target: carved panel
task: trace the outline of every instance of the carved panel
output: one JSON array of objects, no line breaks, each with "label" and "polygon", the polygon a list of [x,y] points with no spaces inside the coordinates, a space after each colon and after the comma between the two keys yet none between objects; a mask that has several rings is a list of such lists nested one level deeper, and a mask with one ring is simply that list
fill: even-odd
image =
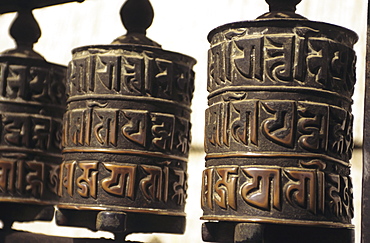
[{"label": "carved panel", "polygon": [[190,141],[190,122],[188,118],[178,117],[172,114],[166,113],[151,112],[147,110],[119,109],[115,109],[95,107],[89,107],[87,108],[80,108],[67,111],[64,117],[63,143],[67,150],[72,147],[87,148],[91,147],[119,149],[121,148],[130,149],[135,149],[147,151],[170,152],[185,158],[188,154]]},{"label": "carved panel", "polygon": [[116,50],[108,52],[102,49],[101,50],[104,55],[97,54],[74,58],[69,65],[70,74],[69,79],[68,92],[71,97],[78,95],[97,94],[127,95],[134,96],[144,96],[167,99],[190,105],[194,88],[194,73],[190,67],[195,63],[193,59],[179,55],[165,53],[165,51],[156,50],[157,52],[150,50],[144,50],[137,46],[138,50],[133,51],[125,50]]},{"label": "carved panel", "polygon": [[339,107],[321,103],[301,101],[279,100],[269,100],[247,99],[242,98],[241,100],[234,100],[227,102],[217,103],[209,107],[206,111],[206,130],[205,149],[208,154],[220,152],[228,152],[237,153],[244,150],[251,152],[265,153],[273,151],[278,152],[283,151],[291,153],[293,152],[322,154],[331,158],[340,160],[347,164],[352,154],[353,146],[352,126],[353,120],[352,115],[347,111]]},{"label": "carved panel", "polygon": [[47,105],[53,104],[54,105],[62,105],[60,109],[64,109],[65,99],[65,85],[64,81],[65,71],[64,67],[51,64],[41,61],[30,62],[29,60],[19,59],[14,58],[9,61],[4,61],[4,57],[0,62],[0,78],[1,76],[0,93],[1,97],[12,100],[19,99],[26,101],[31,101]]},{"label": "carved panel", "polygon": [[[135,164],[120,161],[100,162],[97,160],[87,160],[85,161],[67,161],[62,163],[60,171],[59,194],[61,203],[68,202],[84,203],[91,206],[98,202],[112,208],[127,208],[131,207],[144,208],[157,208],[169,210],[174,213],[179,212],[184,209],[187,188],[186,181],[186,167],[180,162],[163,161],[157,165]],[[4,167],[4,171],[8,171],[6,174],[9,182],[9,171],[8,167]],[[0,178],[1,185],[5,185],[5,179]],[[145,204],[141,203],[145,200]]]},{"label": "carved panel", "polygon": [[45,162],[21,160],[3,159],[0,162],[0,195],[5,198],[8,197],[13,197],[13,202],[22,202],[23,198],[27,200],[32,199],[43,200],[46,202],[53,203],[56,199],[57,192],[55,188],[59,186],[59,181],[56,181],[52,171],[59,166],[52,164],[46,164]]},{"label": "carved panel", "polygon": [[251,165],[239,166],[212,166],[207,168],[203,173],[202,194],[202,207],[205,213],[204,218],[227,213],[228,215],[238,217],[269,217],[271,216],[294,220],[295,215],[300,215],[300,219],[313,220],[327,220],[340,221],[348,223],[353,216],[353,197],[351,179],[348,175],[342,175],[330,173],[310,165],[318,163],[325,164],[325,162],[315,160],[308,162],[301,162],[301,167],[256,166]]},{"label": "carved panel", "polygon": [[283,86],[306,88],[316,88],[335,92],[342,97],[350,98],[353,93],[355,80],[354,75],[355,55],[354,51],[338,38],[323,35],[320,31],[309,27],[297,27],[284,30],[288,33],[278,34],[271,30],[263,27],[253,29],[254,34],[249,35],[239,29],[237,33],[234,29],[215,34],[214,40],[224,38],[225,40],[213,43],[209,52],[208,83],[208,91],[212,93],[221,89],[241,89],[248,90],[249,87],[257,85],[261,87]]},{"label": "carved panel", "polygon": [[0,57],[0,94],[1,98],[0,105],[0,150],[0,201],[11,201],[19,203],[25,203],[45,205],[55,203],[59,186],[59,165],[61,161],[61,142],[62,118],[65,108],[65,67],[48,63],[42,60],[31,60],[13,57]]}]

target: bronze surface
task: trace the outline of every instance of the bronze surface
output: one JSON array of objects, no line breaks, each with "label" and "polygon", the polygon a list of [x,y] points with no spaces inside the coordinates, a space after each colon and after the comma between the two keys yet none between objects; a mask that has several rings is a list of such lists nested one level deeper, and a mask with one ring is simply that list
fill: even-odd
[{"label": "bronze surface", "polygon": [[59,180],[59,167],[62,160],[61,151],[62,118],[65,111],[66,98],[65,93],[65,83],[66,67],[48,62],[39,54],[33,50],[33,46],[38,40],[41,35],[41,31],[30,9],[39,6],[30,1],[27,6],[20,4],[25,2],[15,1],[2,1],[0,6],[1,11],[12,9],[19,11],[10,29],[10,33],[16,43],[16,48],[2,52],[0,56],[0,125],[1,129],[0,138],[0,203],[1,207],[0,218],[4,224],[4,228],[9,228],[14,221],[51,220],[54,213],[53,205],[57,203],[58,197],[57,192]]},{"label": "bronze surface", "polygon": [[[270,5],[270,12],[256,20],[228,24],[214,29],[208,36],[211,46],[208,55],[208,108],[206,112],[205,137],[206,167],[203,173],[202,194],[201,202],[204,220],[219,221],[301,225],[334,228],[353,228],[351,221],[353,215],[353,196],[349,161],[352,155],[353,145],[351,104],[355,81],[354,72],[356,57],[352,48],[358,38],[356,34],[349,30],[329,24],[309,21],[293,12],[298,1],[267,1]],[[290,6],[283,6],[289,2]]]},{"label": "bronze surface", "polygon": [[[185,215],[184,210],[187,186],[187,163],[191,138],[190,107],[194,89],[194,74],[192,68],[196,61],[192,58],[178,53],[162,50],[160,46],[145,36],[146,29],[150,26],[154,13],[148,0],[128,0],[121,10],[122,21],[129,32],[114,41],[112,45],[101,45],[80,47],[73,50],[73,58],[68,67],[67,100],[67,109],[63,121],[63,162],[61,166],[58,194],[60,198],[56,220],[59,225],[86,227],[95,230],[104,230],[124,235],[134,232],[153,232],[184,233]],[[119,219],[113,228],[109,223],[112,218]]]}]

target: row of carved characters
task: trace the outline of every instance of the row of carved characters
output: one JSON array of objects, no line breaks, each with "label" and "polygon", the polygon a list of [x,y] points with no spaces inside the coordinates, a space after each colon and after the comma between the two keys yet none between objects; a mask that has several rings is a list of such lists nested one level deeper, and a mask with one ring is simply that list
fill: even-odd
[{"label": "row of carved characters", "polygon": [[353,217],[353,195],[351,178],[348,176],[344,176],[332,173],[326,173],[318,169],[311,169],[294,167],[260,166],[219,166],[206,168],[203,173],[202,192],[202,207],[206,214],[213,212],[222,214],[230,210],[232,215],[248,215],[257,213],[260,215],[271,216],[271,213],[279,213],[279,215],[288,217],[293,211],[302,216],[302,209],[311,217],[319,215],[331,218],[333,217],[341,220],[348,221]]},{"label": "row of carved characters", "polygon": [[37,114],[17,113],[13,113],[3,112],[0,116],[1,121],[0,126],[0,146],[3,151],[14,151],[16,146],[17,151],[26,153],[46,153],[50,154],[55,153],[58,157],[61,151],[62,121],[63,120]]},{"label": "row of carved characters", "polygon": [[141,110],[104,108],[89,107],[82,109],[74,109],[66,112],[64,120],[63,144],[65,148],[78,146],[93,147],[103,147],[131,149],[142,149],[154,151],[167,152],[180,155],[187,156],[189,150],[190,138],[190,129],[191,125],[189,120],[181,117],[177,117],[173,114],[153,112]]},{"label": "row of carved characters", "polygon": [[144,52],[141,54],[132,52],[130,56],[112,55],[91,55],[84,58],[75,59],[70,63],[69,70],[69,76],[68,93],[70,97],[78,95],[97,94],[114,94],[138,96],[146,96],[171,100],[182,102],[188,105],[190,104],[193,96],[194,86],[194,73],[190,66],[183,65],[170,60],[154,57]]},{"label": "row of carved characters", "polygon": [[11,160],[6,160],[2,159],[0,162],[0,202],[2,197],[9,197],[9,196],[26,199],[30,198],[43,199],[56,199],[59,182],[59,165],[35,161]]},{"label": "row of carved characters", "polygon": [[351,113],[341,108],[325,104],[301,101],[256,100],[243,100],[218,103],[211,106],[206,110],[206,132],[205,149],[207,153],[224,152],[245,151],[246,147],[249,151],[281,151],[283,147],[285,152],[306,152],[323,153],[347,162],[351,158],[353,147],[353,136],[352,131],[353,121],[353,117]]},{"label": "row of carved characters", "polygon": [[[113,204],[117,200],[122,203],[122,197],[129,200],[123,201],[131,204],[144,199],[147,203],[154,202],[159,202],[167,204],[171,202],[177,205],[183,206],[185,204],[187,184],[187,173],[181,168],[170,166],[170,162],[164,162],[162,166],[127,164],[123,163],[119,164],[112,162],[82,161],[78,162],[74,161],[68,161],[61,164],[59,191],[58,195],[64,197],[63,202],[69,202],[68,198],[81,199],[94,199],[100,203],[107,204]],[[143,206],[142,202],[141,204],[136,206]],[[126,205],[116,205],[119,206],[128,206]]]},{"label": "row of carved characters", "polygon": [[65,105],[65,68],[50,65],[45,67],[39,66],[27,65],[25,64],[21,65],[5,63],[0,63],[0,97],[17,100],[20,99],[27,101],[32,101],[50,105]]},{"label": "row of carved characters", "polygon": [[303,27],[294,29],[295,34],[278,34],[252,35],[240,38],[236,37],[230,40],[219,43],[213,46],[209,51],[209,60],[208,91],[211,92],[221,88],[233,86],[288,86],[309,87],[333,91],[348,98],[352,96],[354,90],[355,78],[355,65],[356,59],[355,52],[351,49],[341,44],[326,38],[320,37],[319,31]]}]

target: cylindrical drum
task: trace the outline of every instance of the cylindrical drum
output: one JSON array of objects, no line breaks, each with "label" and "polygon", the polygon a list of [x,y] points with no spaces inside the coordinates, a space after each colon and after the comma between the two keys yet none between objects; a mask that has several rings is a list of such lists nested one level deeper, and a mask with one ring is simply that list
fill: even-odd
[{"label": "cylindrical drum", "polygon": [[[69,223],[57,218],[61,225],[81,225],[94,229],[110,230],[109,225],[104,223],[105,219],[116,212],[122,212],[124,220],[113,227],[111,231],[132,232],[171,232],[180,233],[184,230],[185,216],[184,209],[187,185],[187,162],[190,138],[190,107],[194,86],[194,74],[192,70],[195,60],[182,54],[166,51],[158,47],[132,44],[88,46],[75,49],[69,67],[67,90],[67,111],[64,117],[63,150],[64,161],[61,167],[59,194],[61,198],[58,207],[66,218],[75,218]],[[90,222],[81,222],[73,216],[87,211],[98,214]]]},{"label": "cylindrical drum", "polygon": [[0,217],[1,221],[25,221],[52,218],[54,213],[53,206],[58,199],[58,185],[59,167],[61,163],[61,147],[62,119],[65,109],[65,83],[66,67],[49,63],[42,59],[35,59],[5,55],[0,57],[0,111],[1,121],[0,150],[0,204],[1,208]]},{"label": "cylindrical drum", "polygon": [[353,216],[352,187],[349,162],[353,147],[351,104],[355,81],[355,54],[352,48],[357,39],[357,35],[351,31],[334,25],[300,19],[291,19],[261,19],[254,21],[228,24],[214,29],[209,35],[210,43],[208,73],[209,107],[206,111],[205,147],[206,153],[206,168],[203,173],[202,196],[203,220],[222,221],[272,223],[345,228],[352,227],[351,220]]}]

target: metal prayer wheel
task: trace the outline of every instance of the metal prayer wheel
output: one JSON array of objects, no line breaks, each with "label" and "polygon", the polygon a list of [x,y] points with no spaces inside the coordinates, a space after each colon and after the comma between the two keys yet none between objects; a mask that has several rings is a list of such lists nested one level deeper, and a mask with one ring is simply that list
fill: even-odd
[{"label": "metal prayer wheel", "polygon": [[[0,111],[1,121],[0,150],[0,218],[4,224],[4,228],[10,228],[14,221],[51,220],[54,214],[54,206],[57,201],[59,167],[61,163],[61,142],[62,120],[65,109],[65,83],[66,67],[48,62],[39,54],[33,50],[33,44],[37,42],[41,34],[40,29],[32,14],[32,9],[57,4],[55,1],[40,1],[36,2],[24,1],[3,1],[0,5],[0,13],[17,11],[18,14],[9,32],[15,40],[17,48],[0,53]],[[58,4],[63,2],[58,0]]]},{"label": "metal prayer wheel", "polygon": [[[221,26],[211,31],[208,37],[210,44],[208,70],[208,101],[209,107],[206,111],[205,138],[206,168],[203,173],[202,198],[203,220],[212,221],[203,225],[203,237],[205,241],[236,242],[299,242],[333,242],[329,241],[300,241],[310,239],[320,231],[323,236],[330,235],[341,242],[349,242],[352,238],[353,196],[349,161],[352,155],[353,145],[351,104],[355,81],[355,53],[352,48],[358,38],[354,32],[331,24],[310,21],[294,12],[299,1],[270,1],[270,11],[254,21],[237,22]],[[288,233],[269,234],[273,231]],[[287,234],[294,241],[287,241]]]},{"label": "metal prayer wheel", "polygon": [[190,139],[190,107],[194,85],[194,74],[192,67],[196,61],[192,58],[181,54],[163,50],[159,45],[145,36],[146,30],[151,24],[153,17],[153,9],[148,1],[128,0],[121,9],[121,16],[128,33],[118,38],[110,45],[100,45],[79,47],[73,50],[73,58],[68,67],[67,102],[67,111],[64,117],[63,150],[64,157],[60,172],[60,185],[59,189],[60,201],[57,214],[57,224],[63,225],[88,227],[93,230],[104,230],[124,235],[134,232],[154,232],[183,233],[185,225],[185,216],[184,209],[187,185],[187,177],[186,173]]}]

